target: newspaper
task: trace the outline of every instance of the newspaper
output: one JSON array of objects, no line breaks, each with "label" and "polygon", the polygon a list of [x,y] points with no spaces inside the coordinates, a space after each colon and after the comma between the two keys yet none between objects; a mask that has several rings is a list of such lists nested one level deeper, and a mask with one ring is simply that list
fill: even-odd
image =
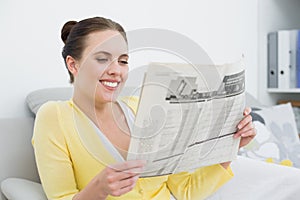
[{"label": "newspaper", "polygon": [[245,87],[244,68],[242,62],[220,65],[203,65],[160,63],[150,63],[145,75],[137,113],[131,137],[127,160],[133,160],[138,159],[147,160],[147,165],[140,177],[145,177],[165,175],[185,171],[192,171],[200,167],[230,161],[236,158],[240,139],[232,136],[237,130],[236,126],[243,117],[243,112],[245,104]]}]

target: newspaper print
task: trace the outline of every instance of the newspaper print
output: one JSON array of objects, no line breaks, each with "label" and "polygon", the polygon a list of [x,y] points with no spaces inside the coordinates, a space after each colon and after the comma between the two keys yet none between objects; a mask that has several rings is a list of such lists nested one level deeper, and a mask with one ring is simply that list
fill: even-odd
[{"label": "newspaper print", "polygon": [[245,101],[245,83],[243,63],[239,62],[236,63],[221,65],[202,65],[159,63],[151,63],[145,76],[138,109],[132,134],[127,159],[129,160],[138,159],[147,160],[147,165],[141,177],[147,177],[165,175],[185,171],[192,171],[200,167],[211,165],[232,160],[236,158],[240,140],[233,138],[233,134],[237,131],[236,127],[238,123],[243,117],[243,112]]}]

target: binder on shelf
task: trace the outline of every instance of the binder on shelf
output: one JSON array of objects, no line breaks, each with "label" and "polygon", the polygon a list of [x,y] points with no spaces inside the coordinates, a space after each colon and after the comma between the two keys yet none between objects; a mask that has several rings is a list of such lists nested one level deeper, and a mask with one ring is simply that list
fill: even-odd
[{"label": "binder on shelf", "polygon": [[278,31],[272,32],[268,34],[268,88],[277,88],[283,90],[287,89],[300,88],[300,30],[280,30]]},{"label": "binder on shelf", "polygon": [[282,30],[277,32],[278,34],[278,61],[277,59],[278,65],[278,88],[282,89],[286,89],[290,88],[290,31],[286,30]]},{"label": "binder on shelf", "polygon": [[[278,60],[277,62],[278,54],[278,36],[277,32],[272,32],[268,34],[268,88],[278,88]],[[300,71],[299,72],[300,74]]]},{"label": "binder on shelf", "polygon": [[298,30],[291,30],[290,33],[290,67],[289,71],[290,79],[289,88],[297,88],[297,55],[298,37]]},{"label": "binder on shelf", "polygon": [[296,31],[298,32],[297,36],[297,40],[296,44],[297,42],[296,58],[296,73],[297,71],[296,75],[297,74],[296,78],[297,84],[297,88],[300,88],[300,30]]}]

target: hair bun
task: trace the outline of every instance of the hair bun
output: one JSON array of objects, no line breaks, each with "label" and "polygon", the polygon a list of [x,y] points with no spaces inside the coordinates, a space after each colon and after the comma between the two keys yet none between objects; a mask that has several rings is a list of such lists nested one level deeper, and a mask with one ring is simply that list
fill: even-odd
[{"label": "hair bun", "polygon": [[61,38],[64,43],[66,43],[66,41],[72,28],[73,28],[73,26],[77,24],[77,21],[69,21],[67,22],[66,22],[62,28],[61,33]]}]

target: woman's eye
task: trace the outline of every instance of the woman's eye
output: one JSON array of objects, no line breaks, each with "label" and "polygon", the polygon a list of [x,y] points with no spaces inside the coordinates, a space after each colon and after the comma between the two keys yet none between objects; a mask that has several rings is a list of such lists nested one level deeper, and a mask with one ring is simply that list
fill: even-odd
[{"label": "woman's eye", "polygon": [[101,63],[104,63],[108,61],[108,59],[106,58],[98,58],[97,61]]},{"label": "woman's eye", "polygon": [[128,63],[128,61],[126,60],[119,60],[118,62],[122,64],[127,65]]}]

